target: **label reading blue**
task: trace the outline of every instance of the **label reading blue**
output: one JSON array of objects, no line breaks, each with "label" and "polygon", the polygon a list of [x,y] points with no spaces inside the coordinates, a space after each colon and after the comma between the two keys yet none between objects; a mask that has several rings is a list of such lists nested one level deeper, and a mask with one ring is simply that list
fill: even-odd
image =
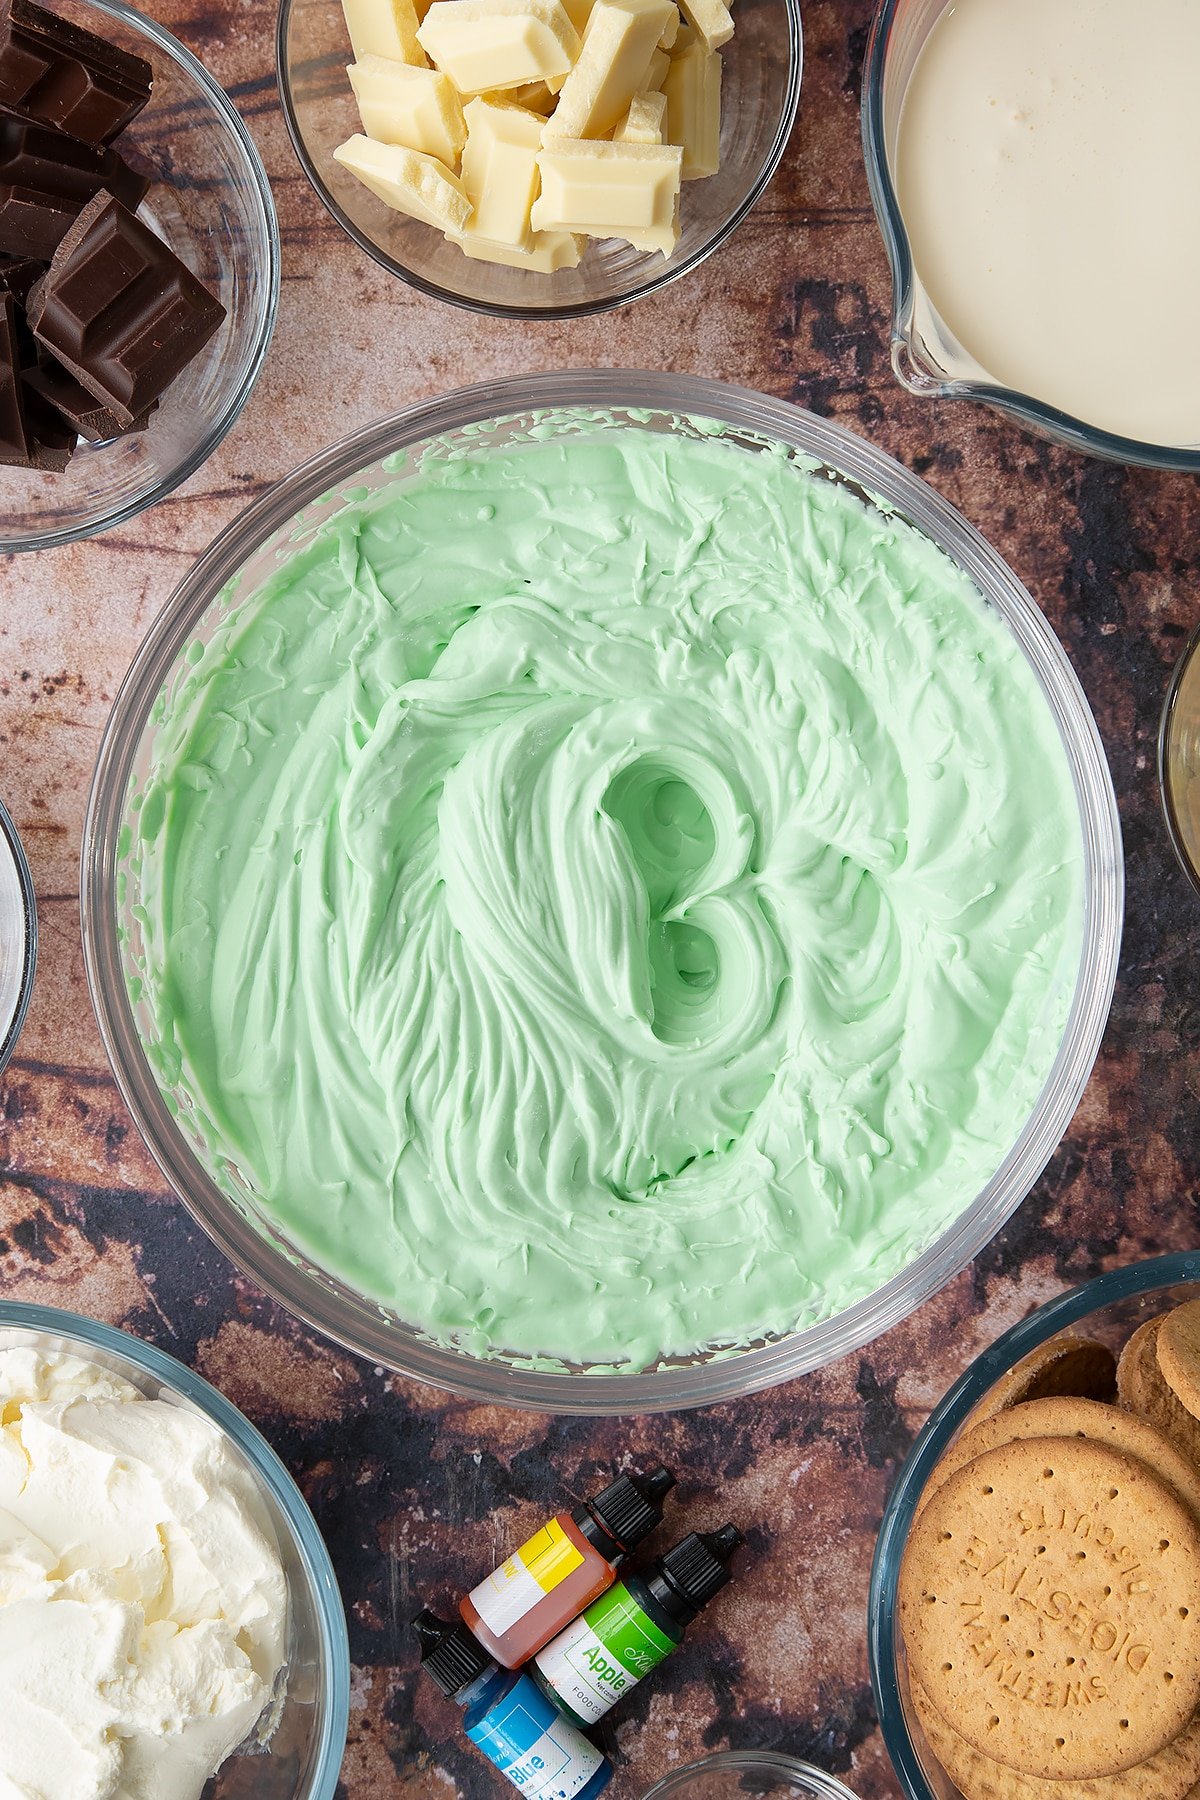
[{"label": "label reading blue", "polygon": [[468,1736],[528,1800],[574,1800],[604,1765],[604,1756],[563,1718],[529,1678],[525,1677],[478,1723],[469,1729]]}]

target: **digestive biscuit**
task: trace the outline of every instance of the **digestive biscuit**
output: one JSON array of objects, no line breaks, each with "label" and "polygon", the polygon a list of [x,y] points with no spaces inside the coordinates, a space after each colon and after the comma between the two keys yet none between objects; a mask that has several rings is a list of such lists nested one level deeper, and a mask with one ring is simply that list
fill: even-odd
[{"label": "digestive biscuit", "polygon": [[1066,1334],[1038,1347],[997,1381],[968,1417],[968,1425],[978,1423],[1005,1409],[1030,1400],[1061,1396],[1073,1396],[1101,1401],[1111,1401],[1116,1391],[1116,1358],[1104,1344]]},{"label": "digestive biscuit", "polygon": [[932,1471],[920,1500],[921,1510],[949,1476],[985,1452],[1008,1442],[1031,1438],[1084,1438],[1107,1443],[1143,1461],[1200,1519],[1200,1470],[1158,1429],[1143,1418],[1117,1407],[1083,1399],[1063,1397],[1029,1401],[1009,1408],[968,1430],[952,1445]]},{"label": "digestive biscuit", "polygon": [[1200,1299],[1176,1308],[1162,1320],[1156,1343],[1158,1359],[1162,1375],[1178,1400],[1194,1418],[1200,1419]]},{"label": "digestive biscuit", "polygon": [[1118,1396],[1122,1406],[1146,1419],[1173,1442],[1195,1465],[1200,1466],[1200,1422],[1181,1401],[1166,1379],[1159,1361],[1158,1346],[1164,1320],[1160,1317],[1146,1322],[1135,1331],[1122,1353],[1118,1367]]},{"label": "digestive biscuit", "polygon": [[[912,1684],[913,1709],[921,1727],[927,1748],[966,1800],[1199,1800],[1200,1788],[1200,1718],[1193,1720],[1180,1736],[1152,1759],[1112,1776],[1067,1784],[1020,1774],[974,1749],[943,1719],[919,1684]],[[925,1751],[918,1745],[919,1752],[926,1761]]]},{"label": "digestive biscuit", "polygon": [[1184,1730],[1200,1705],[1200,1519],[1144,1462],[1109,1443],[1076,1437],[1019,1439],[986,1451],[947,1479],[914,1523],[900,1573],[899,1611],[910,1670],[939,1712],[974,1749],[1024,1775],[1073,1783],[1118,1774],[1158,1754]]}]

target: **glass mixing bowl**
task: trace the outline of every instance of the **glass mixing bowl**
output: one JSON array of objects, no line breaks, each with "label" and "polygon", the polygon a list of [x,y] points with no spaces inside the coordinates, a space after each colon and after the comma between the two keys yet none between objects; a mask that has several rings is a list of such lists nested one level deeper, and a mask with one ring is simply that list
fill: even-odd
[{"label": "glass mixing bowl", "polygon": [[1158,767],[1161,797],[1168,833],[1178,858],[1193,887],[1200,893],[1200,659],[1200,629],[1189,638],[1173,673],[1161,718],[1158,748]]},{"label": "glass mixing bowl", "polygon": [[780,163],[797,113],[802,73],[802,34],[799,0],[738,0],[734,38],[723,49],[721,165],[716,176],[684,184],[681,241],[672,258],[640,252],[616,240],[590,242],[579,267],[547,275],[471,260],[434,229],[390,210],[333,159],[333,148],[363,128],[345,70],[352,57],[341,7],[336,0],[280,0],[277,31],[277,71],[284,114],[296,153],[318,197],[346,233],[384,268],[427,295],[495,316],[556,318],[594,314],[654,292],[697,267],[728,238],[757,201]]},{"label": "glass mixing bowl", "polygon": [[868,1615],[869,1653],[873,1688],[884,1741],[908,1800],[960,1800],[960,1790],[932,1756],[912,1705],[898,1615],[898,1581],[907,1538],[930,1473],[993,1385],[1042,1344],[1064,1332],[1100,1339],[1117,1353],[1139,1324],[1195,1296],[1200,1282],[1200,1253],[1176,1253],[1112,1271],[1044,1305],[1006,1333],[974,1361],[933,1412],[906,1459],[884,1515],[873,1564]]},{"label": "glass mixing bowl", "polygon": [[[708,1404],[780,1383],[845,1355],[899,1322],[978,1253],[1026,1196],[1065,1132],[1094,1063],[1113,994],[1122,915],[1123,875],[1119,827],[1112,787],[1095,723],[1063,649],[1027,592],[981,536],[929,487],[861,439],[780,401],[713,382],[636,371],[528,376],[477,386],[370,426],[304,466],[222,533],[177,591],[146,638],[117,699],[99,756],[85,830],[83,861],[83,933],[89,982],[108,1054],[129,1107],[163,1173],[206,1231],[237,1264],[297,1315],[367,1358],[462,1395],[559,1412],[615,1414]],[[674,1360],[639,1373],[519,1366],[440,1346],[307,1261],[277,1232],[232,1170],[237,1202],[213,1183],[198,1154],[186,1103],[160,1093],[142,1044],[154,1035],[144,1002],[130,998],[140,939],[136,885],[122,868],[122,844],[154,753],[156,701],[184,670],[186,652],[275,569],[279,556],[336,508],[348,487],[369,489],[413,469],[433,438],[439,455],[522,436],[547,409],[579,409],[592,432],[602,420],[665,431],[686,431],[689,418],[721,420],[733,442],[756,452],[782,442],[854,485],[863,497],[912,521],[960,565],[1012,630],[1057,722],[1076,788],[1084,850],[1084,942],[1067,1025],[1052,1072],[1025,1128],[981,1193],[964,1195],[961,1216],[900,1274],[863,1300],[819,1324],[749,1349]]]},{"label": "glass mixing bowl", "polygon": [[166,393],[146,429],[97,444],[81,443],[66,471],[59,474],[0,467],[0,554],[70,543],[127,521],[171,492],[207,460],[236,421],[258,377],[274,328],[280,281],[279,235],[270,187],[255,145],[230,100],[195,56],[160,24],[119,0],[56,0],[55,10],[151,63],[154,74],[153,97],[116,145],[156,180],[139,212],[222,301],[228,315],[215,335]]},{"label": "glass mixing bowl", "polygon": [[954,0],[881,0],[872,23],[865,57],[862,96],[863,146],[873,206],[890,262],[893,288],[891,335],[892,365],[897,378],[909,392],[928,399],[966,399],[986,403],[1040,436],[1095,457],[1126,464],[1200,471],[1200,449],[1159,446],[1117,436],[1082,422],[1037,399],[1009,389],[987,376],[962,349],[936,312],[915,270],[910,242],[892,175],[902,108],[918,56],[935,24]]},{"label": "glass mixing bowl", "polygon": [[37,945],[36,907],[30,871],[15,826],[0,802],[0,1073],[11,1058],[30,1003],[36,965]]},{"label": "glass mixing bowl", "polygon": [[266,1747],[235,1753],[205,1790],[206,1800],[334,1800],[345,1746],[349,1708],[350,1658],[345,1614],[332,1565],[315,1521],[290,1475],[265,1440],[234,1406],[205,1381],[169,1355],[121,1331],[72,1313],[45,1307],[0,1301],[0,1348],[29,1344],[43,1351],[63,1350],[109,1369],[153,1399],[167,1399],[207,1418],[222,1432],[249,1473],[275,1537],[287,1579],[290,1611],[286,1692],[278,1723]]},{"label": "glass mixing bowl", "polygon": [[671,1773],[647,1792],[643,1800],[751,1800],[855,1800],[842,1784],[811,1765],[781,1754],[765,1752],[728,1752],[708,1757]]}]

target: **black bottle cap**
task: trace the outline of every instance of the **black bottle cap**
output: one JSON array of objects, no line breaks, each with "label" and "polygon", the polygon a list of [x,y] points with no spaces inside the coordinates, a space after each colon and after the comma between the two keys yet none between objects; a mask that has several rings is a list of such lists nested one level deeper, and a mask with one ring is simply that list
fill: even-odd
[{"label": "black bottle cap", "polygon": [[730,1523],[711,1534],[690,1534],[660,1559],[655,1571],[687,1610],[687,1618],[680,1621],[686,1624],[732,1579],[732,1572],[728,1565],[733,1553],[744,1541],[742,1533]]},{"label": "black bottle cap", "polygon": [[677,1484],[674,1475],[660,1464],[645,1475],[623,1475],[586,1503],[588,1508],[620,1550],[628,1552],[658,1527],[663,1517],[663,1498]]},{"label": "black bottle cap", "polygon": [[421,1666],[446,1696],[452,1697],[487,1671],[494,1661],[461,1622],[446,1622],[424,1608],[411,1622],[421,1644]]}]

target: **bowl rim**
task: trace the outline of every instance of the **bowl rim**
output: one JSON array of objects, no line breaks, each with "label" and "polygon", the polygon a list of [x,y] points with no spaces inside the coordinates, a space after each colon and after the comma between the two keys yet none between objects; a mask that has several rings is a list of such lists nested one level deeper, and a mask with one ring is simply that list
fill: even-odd
[{"label": "bowl rim", "polygon": [[15,824],[4,805],[0,801],[0,839],[6,852],[10,852],[21,896],[25,933],[20,986],[15,1010],[7,1028],[0,1035],[0,1074],[7,1067],[12,1058],[30,1006],[36,973],[38,950],[38,926],[36,901],[31,869]]},{"label": "bowl rim", "polygon": [[38,551],[83,541],[125,524],[165,498],[192,476],[215,452],[242,413],[262,371],[276,325],[281,287],[281,238],[273,194],[260,153],[231,98],[192,51],[160,23],[124,0],[88,0],[88,4],[122,22],[133,32],[149,39],[194,80],[241,150],[260,209],[267,263],[256,285],[262,295],[250,361],[238,389],[230,395],[206,436],[144,495],[129,498],[111,512],[95,520],[12,539],[0,535],[0,555]]},{"label": "bowl rim", "polygon": [[[880,0],[869,30],[864,62],[861,109],[862,144],[873,209],[889,261],[892,285],[890,344],[893,372],[904,389],[922,398],[972,400],[1007,414],[1036,432],[1090,456],[1130,466],[1200,472],[1200,451],[1153,444],[1103,430],[1022,392],[991,381],[937,378],[916,355],[914,332],[916,280],[912,250],[892,176],[886,146],[883,117],[883,87],[891,35],[899,13],[911,0]],[[953,1],[940,0],[944,11]]]},{"label": "bowl rim", "polygon": [[1169,755],[1175,711],[1180,691],[1200,647],[1200,625],[1187,638],[1172,671],[1160,718],[1157,748],[1157,768],[1162,811],[1169,839],[1178,861],[1194,892],[1200,895],[1200,871],[1188,853],[1184,834],[1180,822],[1169,772]]},{"label": "bowl rim", "polygon": [[[978,1253],[1026,1198],[1064,1135],[1095,1063],[1114,992],[1123,916],[1124,873],[1116,799],[1098,728],[1066,652],[1027,590],[976,529],[927,484],[860,437],[787,402],[707,379],[625,369],[513,377],[469,387],[367,426],[315,457],[258,499],[221,532],[163,608],[132,662],[109,716],[89,796],[81,853],[83,947],[89,990],[113,1074],[148,1148],[171,1187],[226,1256],[292,1313],[352,1352],[462,1397],[549,1412],[608,1415],[673,1410],[741,1398],[848,1355],[906,1318]],[[164,1106],[137,1037],[122,974],[114,903],[117,853],[127,780],[148,711],[196,622],[252,550],[309,503],[383,456],[464,425],[541,410],[599,407],[705,417],[799,448],[910,518],[961,567],[1011,628],[1058,724],[1076,790],[1084,855],[1085,897],[1080,963],[1067,1027],[1037,1107],[991,1182],[905,1269],[864,1299],[812,1327],[765,1345],[687,1365],[626,1374],[536,1369],[481,1359],[413,1338],[398,1347],[383,1310],[366,1303],[348,1331],[335,1296],[279,1255],[223,1198],[197,1163]]]},{"label": "bowl rim", "polygon": [[294,152],[318,199],[347,236],[381,268],[426,296],[464,310],[495,318],[551,321],[594,317],[656,293],[695,270],[723,245],[753,209],[777,171],[796,124],[803,76],[804,42],[800,0],[782,0],[788,27],[788,84],[778,128],[751,188],[741,203],[695,252],[677,262],[666,261],[650,276],[632,283],[624,292],[603,298],[555,305],[535,306],[470,297],[426,278],[395,259],[354,222],[336,200],[308,150],[297,117],[287,50],[288,29],[296,0],[279,0],[275,32],[276,77],[282,111]]},{"label": "bowl rim", "polygon": [[1200,1251],[1174,1252],[1107,1271],[1049,1300],[1003,1333],[969,1364],[931,1413],[907,1455],[885,1507],[872,1563],[868,1605],[868,1654],[873,1695],[885,1746],[908,1800],[938,1800],[925,1777],[910,1734],[898,1680],[894,1652],[899,1574],[905,1543],[927,1478],[973,1407],[1015,1363],[1047,1341],[1107,1305],[1200,1281]]},{"label": "bowl rim", "polygon": [[0,1299],[0,1329],[28,1330],[67,1339],[84,1350],[105,1353],[126,1360],[197,1407],[230,1438],[272,1496],[285,1520],[313,1594],[320,1635],[320,1660],[327,1691],[313,1773],[302,1800],[333,1800],[344,1756],[349,1717],[351,1663],[345,1608],[328,1548],[296,1481],[261,1432],[213,1385],[169,1353],[127,1331],[65,1309]]},{"label": "bowl rim", "polygon": [[807,1762],[783,1753],[772,1751],[737,1750],[715,1753],[671,1770],[649,1789],[642,1800],[668,1800],[682,1784],[694,1777],[712,1771],[726,1770],[732,1774],[766,1774],[786,1776],[805,1785],[815,1800],[856,1800],[855,1796],[835,1777]]}]

